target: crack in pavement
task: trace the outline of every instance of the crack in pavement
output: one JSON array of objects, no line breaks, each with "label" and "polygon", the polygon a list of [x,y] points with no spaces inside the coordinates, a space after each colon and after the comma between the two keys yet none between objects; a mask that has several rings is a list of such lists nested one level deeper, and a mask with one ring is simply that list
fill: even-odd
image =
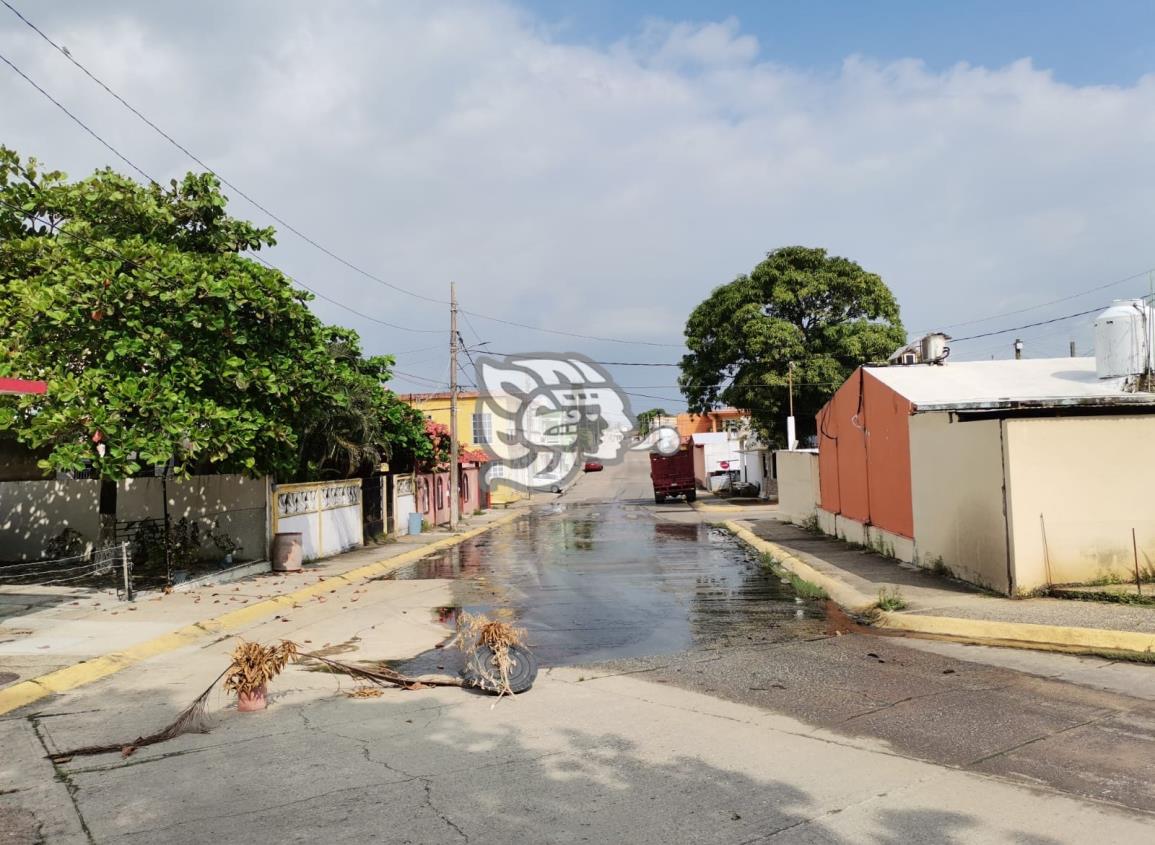
[{"label": "crack in pavement", "polygon": [[[81,811],[77,797],[80,788],[71,781],[68,773],[57,763],[51,762],[57,780],[64,784],[68,796],[81,828],[88,842],[95,845],[95,840],[87,822]],[[49,747],[49,743],[40,723],[39,716],[31,715],[26,718],[31,726],[36,737],[45,753],[45,757],[49,758],[53,752]]]},{"label": "crack in pavement", "polygon": [[460,826],[450,819],[446,813],[438,808],[434,803],[432,798],[433,778],[422,778],[425,792],[425,805],[443,822],[466,842],[470,842],[470,837]]},{"label": "crack in pavement", "polygon": [[1083,727],[1103,721],[1117,715],[1118,711],[1108,711],[1079,723],[1062,728],[1031,738],[1004,749],[983,756],[962,765],[969,767],[974,767],[998,757],[1010,754],[1020,749]]}]

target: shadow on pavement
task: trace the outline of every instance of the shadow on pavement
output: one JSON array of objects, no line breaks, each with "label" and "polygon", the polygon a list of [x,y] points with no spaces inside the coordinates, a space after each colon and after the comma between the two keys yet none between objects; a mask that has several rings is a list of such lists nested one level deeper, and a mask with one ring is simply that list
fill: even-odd
[{"label": "shadow on pavement", "polygon": [[[1060,841],[1016,831],[1015,821],[932,807],[897,808],[873,800],[906,787],[910,772],[857,780],[833,767],[810,791],[782,780],[784,762],[740,753],[727,769],[696,756],[682,752],[658,726],[640,727],[641,742],[608,728],[566,727],[536,730],[519,714],[520,700],[503,702],[496,711],[448,698],[397,692],[365,702],[339,697],[283,702],[260,714],[217,713],[214,733],[181,737],[123,760],[116,755],[77,759],[58,768],[93,842],[244,843],[323,842],[692,842],[713,843],[802,842],[965,843],[997,827],[1005,840],[1045,845]],[[159,720],[159,703],[140,708],[141,697],[110,694],[99,698],[100,713],[45,715],[33,721],[52,745],[113,739],[130,723]],[[36,776],[52,777],[46,763]]]}]

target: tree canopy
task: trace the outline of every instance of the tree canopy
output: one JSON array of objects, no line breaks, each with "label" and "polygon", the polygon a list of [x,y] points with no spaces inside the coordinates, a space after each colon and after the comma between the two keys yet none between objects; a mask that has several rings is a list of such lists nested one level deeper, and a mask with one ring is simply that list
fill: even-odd
[{"label": "tree canopy", "polygon": [[205,469],[275,475],[281,480],[351,475],[400,449],[432,454],[420,415],[383,387],[393,361],[388,357],[364,358],[355,331],[323,325],[305,304],[312,297],[294,289],[282,273],[242,255],[275,243],[273,230],[228,216],[218,182],[211,174],[190,174],[165,186],[140,184],[107,168],[75,183],[0,146],[0,374],[46,380],[50,386],[45,396],[0,397],[0,426],[30,448],[47,451],[45,471],[93,468],[102,478],[117,479],[172,460],[176,475]]},{"label": "tree canopy", "polygon": [[715,289],[690,315],[684,332],[690,352],[682,358],[679,383],[692,412],[701,413],[723,404],[749,411],[756,426],[771,444],[783,444],[788,403],[788,381],[793,363],[794,408],[800,434],[814,429],[813,417],[857,365],[885,359],[906,340],[897,302],[881,278],[845,258],[828,256],[824,249],[792,246],[771,251],[751,272]]},{"label": "tree canopy", "polygon": [[638,434],[643,437],[647,436],[652,429],[656,420],[664,417],[671,416],[664,408],[654,408],[638,413],[636,417],[638,429]]}]

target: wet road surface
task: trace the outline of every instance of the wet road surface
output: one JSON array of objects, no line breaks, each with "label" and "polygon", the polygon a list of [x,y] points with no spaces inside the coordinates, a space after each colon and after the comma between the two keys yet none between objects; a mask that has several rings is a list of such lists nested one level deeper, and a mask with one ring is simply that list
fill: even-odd
[{"label": "wet road surface", "polygon": [[[526,629],[532,649],[543,666],[586,664],[621,659],[658,656],[726,645],[767,643],[820,635],[824,627],[822,606],[801,599],[725,531],[702,524],[683,524],[660,521],[647,509],[630,503],[545,506],[524,518],[397,572],[396,579],[452,578],[456,606],[471,612],[496,614]],[[419,663],[405,664],[409,671],[428,667]]]},{"label": "wet road surface", "polygon": [[[1151,703],[915,649],[900,638],[876,636],[817,603],[803,601],[725,532],[707,525],[663,521],[661,510],[638,503],[610,502],[548,508],[396,574],[399,578],[453,578],[454,603],[467,610],[501,614],[525,628],[541,666],[581,665],[589,681],[624,674],[798,717],[811,725],[884,741],[897,753],[1155,813],[1155,707]],[[397,666],[407,672],[456,671],[457,649],[434,650]],[[444,609],[448,633],[456,607]]]}]

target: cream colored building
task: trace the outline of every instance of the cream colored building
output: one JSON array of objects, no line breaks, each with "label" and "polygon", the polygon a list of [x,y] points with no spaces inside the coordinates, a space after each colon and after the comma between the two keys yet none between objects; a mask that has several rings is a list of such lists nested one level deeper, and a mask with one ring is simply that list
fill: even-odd
[{"label": "cream colored building", "polygon": [[884,547],[898,557],[1007,594],[1027,594],[1054,584],[1134,579],[1136,564],[1142,573],[1155,574],[1155,517],[1150,489],[1155,472],[1155,393],[1137,391],[1134,377],[1099,377],[1094,357],[970,362],[865,368],[857,386],[850,380],[852,420],[840,428],[833,409],[821,423],[820,460],[778,452],[779,482],[783,505],[797,522],[813,516],[827,533]]}]

